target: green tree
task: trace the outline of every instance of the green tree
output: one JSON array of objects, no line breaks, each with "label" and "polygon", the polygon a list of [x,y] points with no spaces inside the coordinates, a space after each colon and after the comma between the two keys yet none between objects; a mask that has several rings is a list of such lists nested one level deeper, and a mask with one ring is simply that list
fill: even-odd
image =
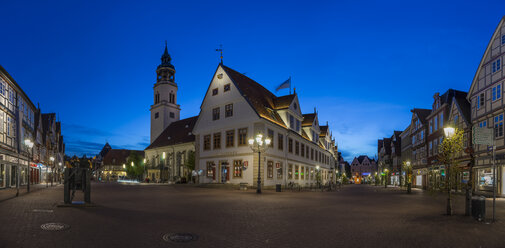
[{"label": "green tree", "polygon": [[447,215],[453,215],[452,200],[452,186],[455,181],[456,183],[456,176],[459,169],[455,160],[455,156],[459,155],[463,148],[463,131],[456,128],[451,136],[444,138],[443,142],[439,146],[439,153],[438,157],[440,162],[446,166],[446,170],[445,185],[447,192]]},{"label": "green tree", "polygon": [[136,179],[140,181],[142,180],[142,177],[145,171],[145,170],[144,166],[142,162],[143,158],[136,152],[131,152],[127,159],[126,170],[128,177]]}]

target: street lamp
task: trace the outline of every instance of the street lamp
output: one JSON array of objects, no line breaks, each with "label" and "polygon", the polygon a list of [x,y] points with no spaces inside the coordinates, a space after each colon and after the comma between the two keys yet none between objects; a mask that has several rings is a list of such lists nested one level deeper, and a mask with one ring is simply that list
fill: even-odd
[{"label": "street lamp", "polygon": [[[30,156],[28,160],[28,179],[27,188],[27,192],[30,192],[30,187],[31,175],[31,171],[30,164],[32,159],[32,155],[31,155],[33,151],[30,151],[29,152]],[[25,139],[24,142],[25,144],[29,149],[30,150],[33,148],[34,143],[29,139]]]},{"label": "street lamp", "polygon": [[54,171],[53,173],[54,169],[54,162],[55,158],[52,156],[51,155],[50,159],[52,163],[50,164],[52,164],[51,179],[51,186],[53,186],[53,177]]},{"label": "street lamp", "polygon": [[384,177],[385,188],[387,188],[387,179],[389,170],[388,169],[384,169],[385,174]]},{"label": "street lamp", "polygon": [[451,138],[455,133],[455,128],[451,127],[445,127],[444,129],[444,133],[447,138]]},{"label": "street lamp", "polygon": [[258,170],[257,189],[257,193],[260,194],[261,192],[261,175],[260,171],[261,167],[261,152],[265,152],[268,148],[269,144],[270,146],[271,140],[268,138],[264,139],[262,134],[257,134],[255,138],[254,139],[252,138],[248,140],[249,145],[253,152],[258,152]]},{"label": "street lamp", "polygon": [[411,184],[412,178],[411,180],[412,174],[411,162],[409,161],[406,162],[406,167],[407,171],[406,173],[407,179],[406,177],[407,183],[407,193],[410,194],[411,192]]},{"label": "street lamp", "polygon": [[[160,182],[162,182],[162,178],[163,172],[166,166],[166,152],[163,152],[162,155],[162,160],[163,162],[162,167],[160,173]],[[167,184],[168,182],[168,177],[167,179]]]}]

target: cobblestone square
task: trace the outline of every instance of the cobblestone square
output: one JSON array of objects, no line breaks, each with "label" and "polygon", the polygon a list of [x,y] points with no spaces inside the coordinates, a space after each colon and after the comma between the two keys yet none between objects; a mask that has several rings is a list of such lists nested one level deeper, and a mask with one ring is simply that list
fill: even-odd
[{"label": "cobblestone square", "polygon": [[[503,247],[502,235],[505,230],[502,220],[504,215],[502,199],[498,200],[498,222],[494,224],[479,223],[469,217],[464,217],[463,197],[456,197],[455,204],[456,215],[451,217],[444,216],[445,199],[444,195],[434,196],[427,192],[416,190],[410,196],[397,188],[385,188],[362,185],[348,185],[334,192],[276,192],[267,190],[259,196],[254,190],[242,191],[231,189],[204,188],[188,185],[128,185],[112,184],[93,184],[92,195],[93,207],[57,207],[62,201],[63,187],[52,187],[0,202],[0,247]],[[187,233],[195,235],[196,240],[188,242],[165,241],[162,236],[173,233]],[[61,223],[69,225],[69,229],[57,231],[42,230],[40,226],[47,223]],[[489,217],[491,202],[487,201]],[[83,195],[76,194],[76,201]]]}]

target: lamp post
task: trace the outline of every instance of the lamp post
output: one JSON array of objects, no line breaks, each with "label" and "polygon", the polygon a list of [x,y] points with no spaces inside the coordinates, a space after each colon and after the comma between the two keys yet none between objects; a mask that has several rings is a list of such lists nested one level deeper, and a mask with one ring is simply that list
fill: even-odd
[{"label": "lamp post", "polygon": [[388,169],[384,169],[384,180],[385,188],[387,188],[387,179],[389,170]]},{"label": "lamp post", "polygon": [[271,142],[272,141],[268,138],[264,139],[262,134],[257,134],[255,138],[254,139],[252,138],[248,140],[249,145],[253,152],[258,152],[258,169],[257,190],[257,194],[261,194],[261,171],[260,173],[261,167],[261,152],[265,152],[268,148]]},{"label": "lamp post", "polygon": [[412,172],[411,163],[412,162],[408,161],[406,163],[406,173],[407,189],[407,193],[410,194],[411,192],[411,182]]},{"label": "lamp post", "polygon": [[144,157],[143,161],[144,171],[144,181],[146,181],[147,174],[146,169],[146,160]]},{"label": "lamp post", "polygon": [[[61,172],[61,169],[62,163],[60,162],[59,161],[58,166]],[[62,177],[61,176],[59,177],[60,181],[59,183],[61,184]]]},{"label": "lamp post", "polygon": [[[161,170],[160,175],[160,182],[162,183],[163,181],[162,176],[163,178],[163,173],[166,166],[166,154],[164,151],[162,154],[162,161],[163,161]],[[167,184],[168,182],[168,177],[167,179]]]},{"label": "lamp post", "polygon": [[54,161],[55,159],[52,155],[50,158],[51,163],[52,161],[52,165],[51,169],[52,167],[51,174],[51,186],[53,186],[53,182],[54,168]]},{"label": "lamp post", "polygon": [[[452,215],[452,211],[451,186],[451,175],[452,163],[451,165],[453,155],[454,154],[449,154],[450,159],[449,163],[446,164],[446,178],[447,184],[446,182],[447,190],[447,215]],[[452,127],[445,127],[444,130],[445,137],[450,140],[454,135],[456,130]],[[451,142],[450,144],[451,146],[448,152],[453,153],[453,148],[454,144]]]},{"label": "lamp post", "polygon": [[[27,188],[27,192],[30,192],[30,188],[31,174],[30,161],[31,163],[32,155],[31,157],[32,152],[30,151],[29,151],[30,156],[29,154],[28,165],[28,179]],[[30,150],[33,148],[34,143],[29,139],[25,139],[24,143],[29,149]]]}]

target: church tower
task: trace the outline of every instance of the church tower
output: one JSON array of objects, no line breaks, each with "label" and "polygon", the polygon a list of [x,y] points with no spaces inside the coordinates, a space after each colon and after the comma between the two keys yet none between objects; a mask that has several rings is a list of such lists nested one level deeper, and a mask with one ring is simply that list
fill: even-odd
[{"label": "church tower", "polygon": [[168,52],[167,45],[165,43],[165,49],[161,59],[161,64],[156,68],[157,79],[154,85],[154,104],[150,107],[151,115],[151,128],[150,143],[152,143],[171,123],[180,119],[180,105],[177,104],[177,93],[178,87],[175,81],[175,68],[171,63],[171,58]]}]

